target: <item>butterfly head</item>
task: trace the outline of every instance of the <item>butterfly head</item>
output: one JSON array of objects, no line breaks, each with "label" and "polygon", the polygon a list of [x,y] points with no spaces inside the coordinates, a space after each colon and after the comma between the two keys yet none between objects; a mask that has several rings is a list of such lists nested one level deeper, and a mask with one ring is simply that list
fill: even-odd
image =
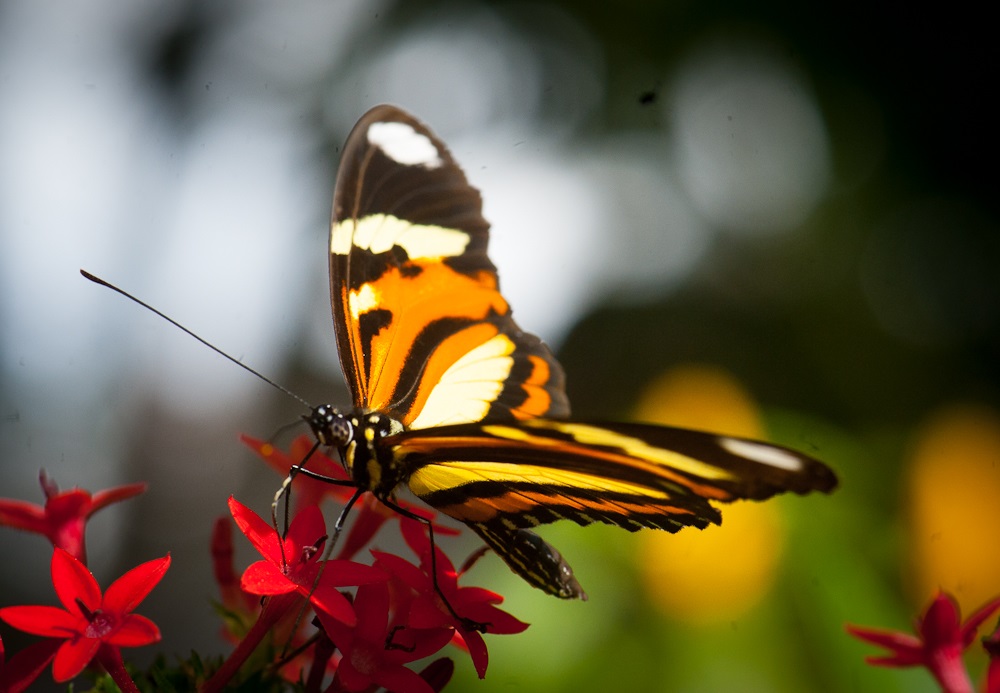
[{"label": "butterfly head", "polygon": [[337,448],[344,448],[352,438],[354,433],[354,426],[351,420],[330,405],[320,405],[312,410],[309,415],[303,417],[313,432],[319,442],[326,446]]}]

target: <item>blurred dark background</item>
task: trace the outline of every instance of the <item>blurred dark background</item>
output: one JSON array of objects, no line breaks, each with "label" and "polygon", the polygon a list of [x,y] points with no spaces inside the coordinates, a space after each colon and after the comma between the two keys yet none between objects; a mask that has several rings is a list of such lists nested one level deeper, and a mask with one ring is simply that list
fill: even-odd
[{"label": "blurred dark background", "polygon": [[[1000,522],[1000,244],[992,89],[997,62],[994,24],[978,6],[703,2],[262,2],[5,0],[0,6],[0,496],[41,502],[36,473],[43,467],[68,489],[150,480],[146,496],[101,514],[89,528],[90,566],[104,586],[131,565],[171,551],[175,566],[142,611],[162,625],[165,652],[225,651],[213,614],[208,536],[230,493],[264,512],[278,480],[237,443],[240,431],[264,438],[302,413],[298,406],[158,319],[79,277],[81,266],[125,287],[312,402],[346,403],[329,315],[325,237],[338,150],[355,120],[375,103],[392,102],[415,113],[443,137],[483,194],[493,233],[491,251],[519,323],[550,342],[567,369],[570,398],[578,416],[662,418],[687,425],[724,426],[732,399],[710,399],[716,375],[738,392],[766,436],[813,453],[839,470],[843,487],[831,498],[783,499],[767,544],[776,556],[751,604],[712,621],[643,606],[673,586],[641,577],[650,557],[641,538],[598,529],[552,528],[591,596],[589,604],[565,604],[531,593],[494,561],[476,574],[533,627],[523,636],[491,639],[492,667],[482,684],[464,661],[455,689],[601,690],[604,684],[641,690],[928,690],[929,675],[865,668],[867,648],[843,634],[844,622],[905,628],[938,586],[954,591],[967,611],[1000,592],[995,526]],[[2,604],[53,602],[44,540],[3,530]],[[690,569],[717,576],[732,559],[724,553]],[[688,417],[701,395],[720,419]],[[670,376],[695,373],[687,390]]]}]

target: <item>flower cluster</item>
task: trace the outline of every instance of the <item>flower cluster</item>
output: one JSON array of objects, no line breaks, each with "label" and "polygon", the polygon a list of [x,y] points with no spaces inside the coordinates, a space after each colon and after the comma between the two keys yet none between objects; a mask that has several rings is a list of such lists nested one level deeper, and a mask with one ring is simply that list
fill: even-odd
[{"label": "flower cluster", "polygon": [[[480,678],[486,674],[488,655],[483,633],[519,633],[528,626],[497,607],[504,598],[485,589],[459,585],[462,575],[430,536],[458,532],[436,524],[429,510],[404,506],[418,520],[393,512],[367,494],[359,501],[352,524],[341,541],[328,536],[320,504],[328,496],[341,503],[349,501],[356,490],[299,475],[295,480],[293,509],[287,530],[282,532],[233,497],[228,500],[230,519],[222,516],[213,527],[211,551],[225,635],[235,646],[222,662],[180,665],[177,670],[191,677],[184,686],[209,693],[252,680],[267,681],[271,691],[286,684],[299,690],[358,692],[380,687],[402,693],[432,693],[445,687],[454,669],[450,659],[440,658],[416,671],[413,665],[452,644],[469,655]],[[51,664],[53,678],[59,682],[71,681],[88,668],[104,669],[122,691],[139,691],[139,678],[125,668],[120,648],[152,644],[161,638],[156,624],[133,612],[163,576],[171,563],[169,555],[140,565],[113,582],[103,594],[87,567],[84,540],[85,521],[98,509],[145,491],[141,483],[94,494],[78,489],[62,494],[43,474],[44,508],[13,500],[0,500],[0,523],[46,536],[54,546],[50,573],[61,606],[10,606],[0,609],[0,619],[15,628],[44,638],[5,661],[0,641],[0,693],[23,691]],[[244,437],[244,442],[283,476],[313,448],[307,437],[300,437],[286,453],[264,442]],[[383,526],[395,521],[415,560],[371,549],[368,563],[357,559]],[[233,523],[262,557],[240,573],[234,564]],[[330,459],[314,452],[308,468],[336,480],[347,480],[343,468]],[[161,671],[153,680],[167,679]]]}]

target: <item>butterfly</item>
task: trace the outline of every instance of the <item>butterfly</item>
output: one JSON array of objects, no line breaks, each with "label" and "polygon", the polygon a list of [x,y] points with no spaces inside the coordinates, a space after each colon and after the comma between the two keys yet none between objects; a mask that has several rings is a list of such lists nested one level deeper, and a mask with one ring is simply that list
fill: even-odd
[{"label": "butterfly", "polygon": [[498,274],[487,253],[490,226],[483,217],[481,198],[443,142],[426,126],[398,107],[383,105],[366,112],[347,137],[337,175],[329,244],[331,301],[339,358],[353,400],[350,411],[318,406],[308,418],[318,441],[337,450],[353,485],[394,507],[396,491],[403,486],[428,505],[470,527],[520,578],[560,598],[587,598],[561,553],[532,531],[532,527],[564,519],[584,525],[598,521],[631,530],[651,528],[675,532],[688,525],[700,528],[722,521],[714,502],[762,500],[782,492],[832,491],[838,480],[826,465],[789,448],[704,432],[636,423],[598,423],[571,420],[563,369],[540,338],[519,329],[499,288]]}]

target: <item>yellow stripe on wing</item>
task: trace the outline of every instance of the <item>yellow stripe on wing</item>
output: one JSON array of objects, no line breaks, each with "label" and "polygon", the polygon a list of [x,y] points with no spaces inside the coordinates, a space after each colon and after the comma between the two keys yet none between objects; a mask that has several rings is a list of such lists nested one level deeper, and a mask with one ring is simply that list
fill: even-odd
[{"label": "yellow stripe on wing", "polygon": [[420,468],[409,478],[409,488],[420,497],[431,493],[450,490],[465,484],[483,481],[501,484],[508,483],[534,484],[551,487],[556,486],[595,492],[606,492],[645,497],[660,501],[671,497],[666,491],[644,485],[573,470],[528,464],[515,464],[491,462],[474,462],[456,461],[439,463]]},{"label": "yellow stripe on wing", "polygon": [[[571,436],[576,443],[585,446],[591,445],[618,449],[625,455],[659,465],[664,465],[683,472],[711,480],[735,480],[737,477],[729,471],[671,450],[649,444],[640,438],[621,434],[609,429],[591,425],[547,420],[532,420],[524,423],[534,428],[553,430]],[[527,441],[534,445],[560,443],[566,445],[564,441],[548,439],[537,436],[528,435],[525,431],[502,426],[487,426],[483,429],[495,436]]]}]

